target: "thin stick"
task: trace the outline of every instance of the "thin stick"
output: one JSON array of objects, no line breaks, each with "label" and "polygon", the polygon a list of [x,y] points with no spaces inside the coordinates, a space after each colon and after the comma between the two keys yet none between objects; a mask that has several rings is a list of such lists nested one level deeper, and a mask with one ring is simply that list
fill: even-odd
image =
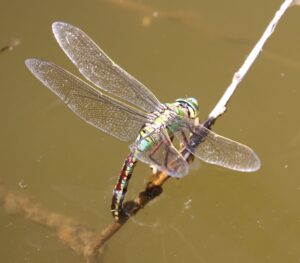
[{"label": "thin stick", "polygon": [[291,5],[296,4],[296,2],[292,0],[287,0],[281,5],[280,9],[276,12],[274,17],[271,21],[260,39],[254,47],[239,70],[235,73],[233,77],[232,82],[223,95],[215,107],[209,115],[209,118],[217,119],[220,116],[226,111],[226,107],[229,101],[236,89],[238,85],[244,77],[261,51],[268,38],[272,35],[280,19],[285,12]]}]

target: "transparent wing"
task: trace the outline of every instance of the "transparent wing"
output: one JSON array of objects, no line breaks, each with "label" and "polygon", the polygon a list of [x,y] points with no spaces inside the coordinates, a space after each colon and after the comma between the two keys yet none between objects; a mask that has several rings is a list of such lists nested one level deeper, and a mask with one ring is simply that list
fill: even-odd
[{"label": "transparent wing", "polygon": [[[215,133],[201,125],[194,127],[192,121],[186,120],[182,128],[179,132],[176,132],[176,136],[178,137],[181,142],[185,144],[187,150],[188,150],[197,157],[205,162],[217,165],[234,170],[246,172],[250,172],[258,170],[260,167],[260,161],[257,155],[251,148],[247,146],[232,140],[219,135]],[[192,132],[193,136],[189,139]],[[198,144],[199,140],[202,143]]]},{"label": "transparent wing", "polygon": [[[159,170],[165,172],[170,176],[179,178],[187,175],[189,167],[187,162],[173,145],[168,135],[166,130],[159,129],[155,131],[131,145],[130,148],[133,153],[135,153],[138,159],[148,164],[153,165]],[[140,143],[145,139],[149,139],[153,141],[153,145],[150,149],[141,151]]]},{"label": "transparent wing", "polygon": [[69,24],[61,22],[56,22],[51,26],[55,37],[60,46],[71,60],[76,66],[84,77],[100,88],[131,103],[148,112],[154,111],[160,103],[150,90],[128,73],[116,64],[83,32],[79,29]]},{"label": "transparent wing", "polygon": [[52,91],[76,114],[85,121],[99,129],[112,135],[123,141],[127,141],[134,140],[138,134],[139,131],[146,121],[145,115],[141,112],[117,101],[103,94],[98,90],[89,85],[70,73],[56,65],[50,62],[44,61],[37,59],[27,59],[25,63],[31,72],[46,86]]}]

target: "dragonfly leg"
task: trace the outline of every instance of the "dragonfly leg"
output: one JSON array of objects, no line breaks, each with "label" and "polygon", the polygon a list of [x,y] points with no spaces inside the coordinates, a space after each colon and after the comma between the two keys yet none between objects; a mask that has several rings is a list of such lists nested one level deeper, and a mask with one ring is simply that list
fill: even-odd
[{"label": "dragonfly leg", "polygon": [[186,135],[182,130],[181,133],[184,143],[187,144],[188,143],[188,139]]},{"label": "dragonfly leg", "polygon": [[[155,164],[160,165],[160,163],[156,161],[153,157],[154,155],[159,149],[164,142],[165,141],[160,141],[159,143],[155,145],[154,149],[151,151],[150,152],[149,157]],[[171,136],[169,141],[167,138],[166,141],[170,142],[166,145],[170,145],[174,138],[174,136]]]},{"label": "dragonfly leg", "polygon": [[133,172],[134,166],[136,165],[137,161],[137,160],[134,153],[130,153],[124,163],[119,176],[117,183],[114,188],[113,193],[111,208],[111,210],[112,214],[116,221],[120,220],[123,213],[123,208],[122,206],[125,195],[126,194],[129,181]]},{"label": "dragonfly leg", "polygon": [[168,168],[168,163],[169,159],[168,161],[169,155],[168,147],[171,143],[171,141],[172,143],[174,138],[173,134],[170,138],[170,139],[169,143],[165,145],[166,154],[164,162],[165,167]]},{"label": "dragonfly leg", "polygon": [[162,141],[160,142],[159,143],[155,145],[154,149],[150,151],[149,157],[156,165],[160,165],[159,162],[156,161],[153,156],[154,156],[155,152],[156,153],[163,143]]},{"label": "dragonfly leg", "polygon": [[[198,135],[197,130],[201,130],[201,126],[199,126],[199,123],[196,127],[196,132],[189,123],[185,123],[185,125],[189,133],[190,133],[189,136],[196,136]],[[183,140],[184,144],[185,145],[189,145],[190,141],[190,140],[187,135],[182,129],[180,132],[182,140]],[[195,121],[196,124],[199,121]]]},{"label": "dragonfly leg", "polygon": [[[168,144],[164,144],[165,149],[166,151],[166,155],[164,161],[164,165],[167,169],[168,168],[169,156],[168,146],[170,145],[174,138],[174,136],[172,136],[169,138],[170,140],[167,139]],[[149,157],[152,161],[158,165],[159,165],[161,164],[157,162],[153,157],[155,153],[156,153],[163,143],[163,141],[161,141],[161,142],[156,145],[155,145],[154,149],[150,152]]]},{"label": "dragonfly leg", "polygon": [[165,145],[166,153],[166,154],[164,162],[164,165],[167,169],[168,167],[168,163],[169,153],[167,148]]},{"label": "dragonfly leg", "polygon": [[164,161],[164,165],[167,169],[167,170],[171,171],[175,171],[176,170],[176,166],[173,167],[171,166],[175,164],[175,160],[169,161],[169,149],[167,145],[165,145],[165,150],[166,152]]}]

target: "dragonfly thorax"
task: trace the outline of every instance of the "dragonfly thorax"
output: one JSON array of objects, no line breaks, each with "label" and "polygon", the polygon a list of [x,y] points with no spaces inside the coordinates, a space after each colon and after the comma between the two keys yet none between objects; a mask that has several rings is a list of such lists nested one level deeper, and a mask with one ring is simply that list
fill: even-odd
[{"label": "dragonfly thorax", "polygon": [[180,118],[188,118],[193,119],[197,117],[198,113],[198,101],[194,98],[189,98],[185,99],[178,99],[173,103],[171,103],[161,104],[157,111],[151,113],[147,115],[149,122],[148,124],[145,124],[145,126],[156,126],[156,128],[163,127],[161,126],[166,127],[170,125],[175,121],[173,120],[178,120],[178,116]]},{"label": "dragonfly thorax", "polygon": [[148,121],[149,122],[145,123],[138,136],[136,140],[135,145],[139,152],[149,151],[153,146],[159,143],[162,139],[161,133],[164,129],[167,133],[168,137],[173,137],[174,133],[178,132],[184,125],[186,118],[193,119],[197,117],[198,111],[198,103],[196,99],[192,98],[185,99],[179,99],[172,103],[161,104],[157,111],[155,111],[147,115]]}]

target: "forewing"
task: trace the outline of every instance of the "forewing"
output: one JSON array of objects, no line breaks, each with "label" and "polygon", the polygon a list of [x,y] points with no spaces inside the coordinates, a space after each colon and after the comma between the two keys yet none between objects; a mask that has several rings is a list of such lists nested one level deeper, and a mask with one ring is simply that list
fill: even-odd
[{"label": "forewing", "polygon": [[[250,172],[258,170],[260,167],[260,161],[258,157],[254,151],[249,147],[245,145],[219,135],[215,133],[201,125],[194,127],[192,121],[186,121],[186,125],[178,132],[176,132],[177,137],[179,137],[180,141],[185,144],[186,149],[188,150],[197,157],[205,162],[217,165],[234,170],[245,172]],[[189,137],[193,132],[193,135],[190,140]]]},{"label": "forewing", "polygon": [[70,59],[76,66],[84,77],[100,88],[131,103],[148,112],[154,111],[160,103],[150,90],[128,73],[112,61],[86,34],[79,29],[69,24],[61,22],[55,22],[52,26],[53,32],[58,43]]},{"label": "forewing", "polygon": [[170,140],[165,129],[160,129],[147,136],[149,138],[154,138],[155,142],[149,150],[141,151],[139,149],[141,141],[147,138],[141,138],[141,140],[136,142],[130,146],[131,151],[135,153],[138,159],[148,164],[153,165],[159,170],[165,172],[170,176],[179,178],[185,176],[188,172],[189,167],[187,162],[173,145]]},{"label": "forewing", "polygon": [[144,113],[141,112],[117,101],[101,93],[99,90],[92,87],[75,76],[58,66],[50,62],[44,61],[37,59],[26,59],[26,65],[33,74],[46,86],[53,92],[76,114],[85,121],[99,129],[124,141],[130,141],[135,139],[140,129],[146,120]]}]

